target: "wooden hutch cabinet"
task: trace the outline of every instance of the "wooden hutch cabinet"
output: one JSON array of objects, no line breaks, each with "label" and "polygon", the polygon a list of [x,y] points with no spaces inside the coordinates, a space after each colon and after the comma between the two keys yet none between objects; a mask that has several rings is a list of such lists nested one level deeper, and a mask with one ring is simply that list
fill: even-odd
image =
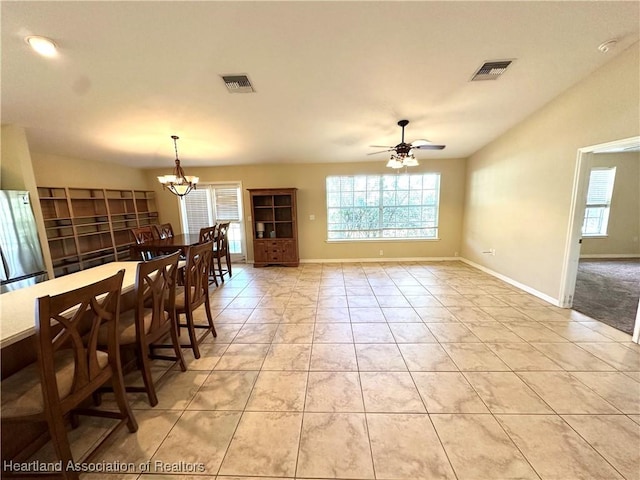
[{"label": "wooden hutch cabinet", "polygon": [[282,188],[278,189],[249,189],[251,200],[252,223],[254,254],[254,267],[263,267],[269,265],[298,266],[299,262],[297,223],[296,188]]},{"label": "wooden hutch cabinet", "polygon": [[158,216],[153,191],[103,189],[95,188],[37,187],[55,275],[57,277],[113,261],[124,261],[129,259],[129,247],[135,242],[130,228],[158,223]]}]

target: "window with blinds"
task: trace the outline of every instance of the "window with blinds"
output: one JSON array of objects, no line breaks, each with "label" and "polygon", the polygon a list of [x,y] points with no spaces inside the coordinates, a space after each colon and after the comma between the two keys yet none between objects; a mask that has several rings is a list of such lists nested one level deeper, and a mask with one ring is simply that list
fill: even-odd
[{"label": "window with blinds", "polygon": [[201,228],[208,227],[221,222],[231,222],[228,232],[229,248],[232,254],[242,254],[243,247],[241,218],[242,220],[241,188],[239,184],[198,184],[197,189],[192,191],[180,201],[184,232],[198,234]]},{"label": "window with blinds", "polygon": [[214,224],[212,213],[210,206],[210,191],[207,187],[201,188],[199,187],[183,197],[183,201],[181,202],[184,228],[183,231],[194,234],[198,234],[201,228],[205,228]]},{"label": "window with blinds", "polygon": [[581,233],[585,236],[607,236],[608,224],[616,170],[614,166],[613,168],[593,168],[590,173],[584,221]]}]

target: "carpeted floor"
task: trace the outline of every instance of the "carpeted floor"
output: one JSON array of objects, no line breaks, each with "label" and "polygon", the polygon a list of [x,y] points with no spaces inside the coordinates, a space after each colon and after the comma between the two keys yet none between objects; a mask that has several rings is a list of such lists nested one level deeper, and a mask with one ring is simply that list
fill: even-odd
[{"label": "carpeted floor", "polygon": [[579,265],[573,304],[573,309],[627,333],[632,334],[640,295],[640,258],[633,259],[588,259],[580,260]]}]

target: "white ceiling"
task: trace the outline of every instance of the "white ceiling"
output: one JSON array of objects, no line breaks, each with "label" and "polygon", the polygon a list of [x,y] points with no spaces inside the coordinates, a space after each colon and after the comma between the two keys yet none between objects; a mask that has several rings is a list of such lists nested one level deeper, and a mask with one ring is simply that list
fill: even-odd
[{"label": "white ceiling", "polygon": [[[605,2],[543,1],[483,2],[479,1],[379,2],[183,2],[2,1],[2,123],[25,126],[32,151],[148,167],[164,167],[173,159],[172,133],[180,136],[178,147],[183,166],[288,162],[340,162],[386,160],[386,155],[370,156],[370,145],[394,145],[401,141],[397,120],[408,118],[407,141],[423,138],[448,145],[445,150],[420,152],[417,158],[452,158],[469,156],[639,40],[639,1]],[[517,59],[498,81],[469,82],[483,61]],[[59,45],[59,56],[51,60],[31,52],[23,38],[30,34],[49,36]],[[220,74],[247,73],[257,90],[252,94],[228,94]],[[619,45],[606,55],[598,51],[597,46],[614,37]]]}]

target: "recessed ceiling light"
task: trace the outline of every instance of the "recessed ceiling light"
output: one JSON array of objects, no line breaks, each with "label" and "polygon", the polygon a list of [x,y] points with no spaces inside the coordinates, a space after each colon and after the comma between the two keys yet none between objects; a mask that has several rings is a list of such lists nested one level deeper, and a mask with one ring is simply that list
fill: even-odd
[{"label": "recessed ceiling light", "polygon": [[608,52],[617,45],[617,41],[616,39],[612,39],[605,42],[598,46],[598,50],[603,53],[607,53]]},{"label": "recessed ceiling light", "polygon": [[48,57],[53,57],[57,55],[57,48],[54,42],[46,37],[38,36],[29,36],[24,39],[31,47],[34,50],[41,55]]}]

